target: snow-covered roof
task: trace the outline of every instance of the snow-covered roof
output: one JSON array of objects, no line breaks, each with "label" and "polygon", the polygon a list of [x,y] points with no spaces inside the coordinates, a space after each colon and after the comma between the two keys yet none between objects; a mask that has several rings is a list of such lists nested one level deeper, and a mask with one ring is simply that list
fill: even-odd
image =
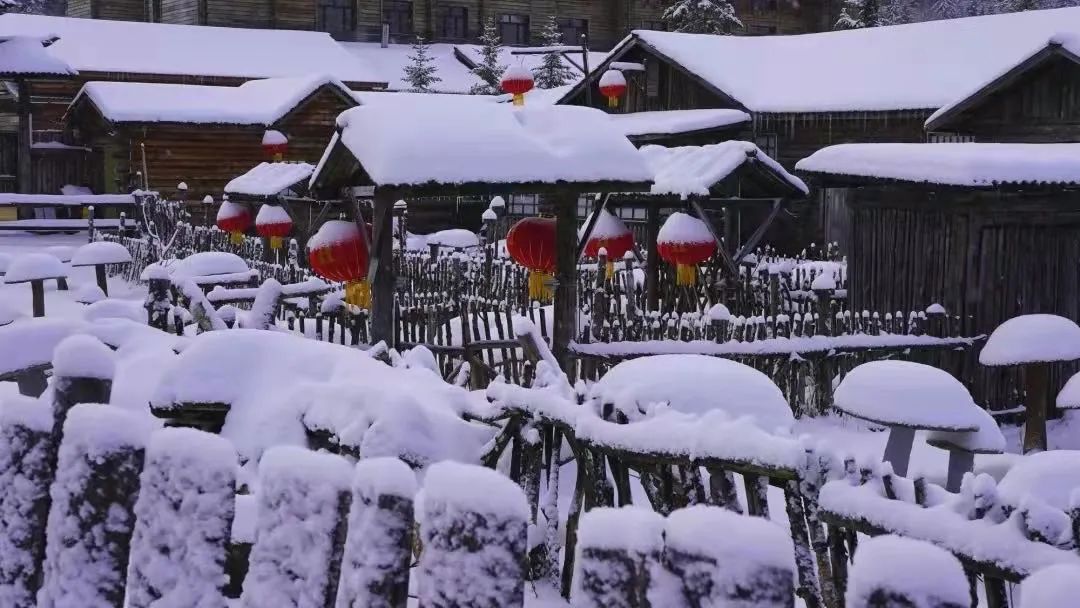
[{"label": "snow-covered roof", "polygon": [[59,17],[8,13],[0,16],[0,36],[58,36],[59,40],[49,48],[55,56],[81,72],[209,76],[247,78],[290,77],[325,72],[342,81],[354,83],[382,83],[380,75],[357,57],[349,53],[326,33],[309,31],[230,28]]},{"label": "snow-covered roof", "polygon": [[[383,48],[380,43],[362,42],[341,42],[340,45],[350,54],[371,68],[381,81],[386,82],[390,91],[408,91],[412,86],[404,80],[404,68],[412,63],[409,58],[413,53],[411,45],[403,44],[391,44]],[[443,43],[427,44],[427,51],[441,81],[433,84],[431,88],[434,92],[461,94],[468,93],[472,86],[481,82],[454,53],[454,45]]]},{"label": "snow-covered roof", "polygon": [[227,194],[236,194],[254,196],[273,196],[290,189],[302,183],[306,186],[306,181],[310,179],[315,167],[311,164],[300,162],[263,162],[227,183],[224,190]]},{"label": "snow-covered roof", "polygon": [[994,188],[999,185],[1046,184],[1080,184],[1080,144],[1068,143],[1038,144],[964,143],[868,143],[864,144],[843,144],[824,148],[797,163],[795,170],[824,175],[880,179],[951,186]]},{"label": "snow-covered roof", "polygon": [[611,114],[612,118],[629,138],[644,138],[648,136],[665,136],[695,131],[733,126],[750,121],[750,115],[740,110],[726,109],[694,109],[690,110],[681,110],[638,112],[619,114]]},{"label": "snow-covered roof", "polygon": [[33,204],[41,205],[60,206],[107,205],[111,206],[124,205],[135,205],[135,197],[128,194],[105,194],[101,195],[87,194],[60,194],[62,195],[0,193],[0,207]]},{"label": "snow-covered roof", "polygon": [[927,365],[906,361],[884,360],[865,363],[856,367],[843,378],[834,393],[834,407],[852,416],[881,424],[902,426],[921,429],[970,432],[978,429],[981,421],[980,410],[963,384],[943,370]]},{"label": "snow-covered roof", "polygon": [[995,328],[980,353],[979,361],[982,365],[993,366],[1007,366],[1043,362],[1072,361],[1080,359],[1080,326],[1070,319],[1061,316],[1048,314],[1029,314],[1011,318]]},{"label": "snow-covered roof", "polygon": [[22,35],[0,40],[0,75],[7,76],[19,76],[44,75],[67,76],[76,74],[77,72],[45,46],[40,36],[26,36]]},{"label": "snow-covered roof", "polygon": [[588,108],[560,106],[515,108],[507,106],[492,107],[485,104],[455,104],[452,108],[428,103],[411,103],[404,100],[396,104],[369,104],[350,109],[338,116],[339,133],[332,139],[312,180],[317,184],[323,168],[339,147],[345,147],[376,186],[413,186],[453,184],[535,184],[621,182],[650,182],[653,174],[642,157],[602,111]]},{"label": "snow-covered roof", "polygon": [[788,183],[792,189],[806,194],[809,190],[802,180],[786,171],[782,166],[763,152],[753,143],[732,140],[716,144],[668,148],[654,145],[643,146],[639,151],[655,174],[655,179],[651,194],[687,196],[694,195],[708,195],[711,188],[722,181],[747,162],[760,162],[780,179]]},{"label": "snow-covered roof", "polygon": [[[1080,34],[1080,7],[1023,12],[813,34],[778,36],[724,36],[636,30],[609,55],[619,61],[621,52],[642,41],[754,112],[822,112],[936,109],[956,99],[1032,53],[1056,33]],[[600,75],[606,67],[601,63],[593,74]]]},{"label": "snow-covered roof", "polygon": [[153,123],[157,122],[205,124],[256,125],[270,126],[284,117],[301,103],[321,88],[327,86],[339,92],[345,100],[353,101],[352,92],[339,81],[324,75],[311,75],[303,77],[275,78],[249,81],[237,87],[175,84],[122,82],[87,82],[71,104],[74,108],[84,97],[91,101],[104,118],[114,123]]}]

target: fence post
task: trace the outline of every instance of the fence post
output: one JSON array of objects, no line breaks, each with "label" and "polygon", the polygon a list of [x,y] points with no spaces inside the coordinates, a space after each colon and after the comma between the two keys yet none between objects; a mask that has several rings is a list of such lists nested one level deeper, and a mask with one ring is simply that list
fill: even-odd
[{"label": "fence post", "polygon": [[529,507],[523,491],[511,479],[484,467],[444,461],[429,467],[425,481],[421,509],[423,549],[420,561],[419,608],[522,608],[524,600],[524,581],[528,566],[526,553]]},{"label": "fence post", "polygon": [[[927,608],[967,608],[971,601],[968,579],[958,559],[944,549],[923,541],[888,535],[876,537],[859,543],[851,573],[846,602],[847,608],[904,608],[912,606]],[[926,572],[933,572],[935,576],[927,577],[920,575]],[[988,594],[989,606],[995,605]]]},{"label": "fence post", "polygon": [[417,489],[414,473],[405,463],[395,458],[362,459],[355,469],[352,481],[352,504],[348,523],[349,530],[342,563],[341,580],[336,603],[337,608],[405,608],[408,600],[409,569],[413,543],[414,498]]},{"label": "fence post", "polygon": [[572,605],[584,608],[649,608],[648,593],[652,577],[650,569],[659,563],[664,541],[664,518],[654,511],[631,507],[618,508],[596,508],[582,515],[578,532],[577,580]]},{"label": "fence post", "polygon": [[167,322],[167,315],[172,306],[169,296],[170,281],[164,269],[158,269],[152,273],[148,281],[148,294],[144,304],[148,314],[148,325],[163,331],[168,331]]},{"label": "fence post", "polygon": [[53,359],[54,382],[53,401],[53,431],[54,445],[59,446],[61,442],[61,433],[70,410],[76,405],[81,403],[104,404],[109,402],[115,366],[115,355],[108,347],[94,337],[87,335],[75,335],[64,339],[55,349]]}]

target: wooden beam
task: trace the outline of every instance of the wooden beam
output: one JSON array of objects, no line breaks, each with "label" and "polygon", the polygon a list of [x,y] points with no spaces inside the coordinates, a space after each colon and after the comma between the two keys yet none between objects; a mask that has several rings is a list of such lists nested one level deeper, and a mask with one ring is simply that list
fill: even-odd
[{"label": "wooden beam", "polygon": [[606,208],[610,194],[604,194],[598,196],[594,201],[592,212],[583,232],[581,236],[577,240],[576,254],[575,259],[580,260],[588,241],[591,237],[597,223],[600,217]]},{"label": "wooden beam", "polygon": [[659,281],[660,265],[657,242],[660,225],[659,220],[660,209],[658,205],[647,205],[646,210],[646,272],[645,276],[646,310],[655,311],[659,309]]},{"label": "wooden beam", "polygon": [[727,248],[726,244],[709,217],[704,211],[699,201],[695,198],[690,198],[690,204],[701,220],[707,227],[717,244],[717,249],[720,254],[722,261],[730,276],[736,279],[739,277],[738,269]]},{"label": "wooden beam", "polygon": [[397,198],[393,191],[378,191],[374,198],[373,234],[368,276],[372,296],[371,301],[371,344],[383,341],[391,348],[395,346],[394,317],[393,319],[395,280],[392,264],[392,227],[393,205]]},{"label": "wooden beam", "polygon": [[30,84],[24,79],[18,79],[16,83],[18,99],[17,101],[18,113],[17,140],[17,192],[27,194],[32,193],[32,163],[31,159],[32,137],[32,117]]},{"label": "wooden beam", "polygon": [[577,192],[571,191],[551,195],[557,223],[556,232],[556,280],[553,317],[553,336],[552,351],[563,370],[571,378],[575,377],[573,370],[574,360],[569,350],[569,345],[577,334],[578,307],[577,302],[577,223],[576,212]]},{"label": "wooden beam", "polygon": [[734,258],[736,264],[740,263],[745,256],[756,247],[764,236],[767,230],[772,224],[782,208],[782,201],[777,198],[774,202],[769,214],[762,223],[755,231],[743,246],[739,249]]}]

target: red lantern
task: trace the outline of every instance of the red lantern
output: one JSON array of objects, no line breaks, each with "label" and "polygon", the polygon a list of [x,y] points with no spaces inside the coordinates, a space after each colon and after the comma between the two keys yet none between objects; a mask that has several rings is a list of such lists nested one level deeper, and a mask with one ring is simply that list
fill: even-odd
[{"label": "red lantern", "polygon": [[529,284],[529,297],[533,300],[550,300],[551,294],[547,285],[555,271],[556,259],[556,220],[552,218],[528,217],[517,222],[509,231],[506,238],[507,252],[513,260],[530,271]]},{"label": "red lantern", "polygon": [[695,284],[697,265],[711,258],[716,250],[716,242],[708,228],[702,220],[677,211],[671,215],[659,231],[657,241],[658,253],[663,260],[676,265],[677,285],[688,286]]},{"label": "red lantern", "polygon": [[282,248],[283,238],[289,235],[293,226],[292,220],[285,209],[278,205],[268,204],[263,204],[260,208],[255,220],[256,231],[261,237],[270,239],[270,249],[275,250]]},{"label": "red lantern", "polygon": [[513,95],[513,105],[520,106],[524,104],[524,94],[533,89],[534,85],[533,75],[528,69],[521,65],[509,67],[504,73],[501,80],[501,87],[504,92]]},{"label": "red lantern", "polygon": [[623,96],[627,89],[627,84],[624,76],[620,70],[610,69],[604,73],[599,82],[599,87],[601,94],[607,97],[609,108],[617,108],[619,103],[619,98]]},{"label": "red lantern", "polygon": [[275,162],[281,162],[283,159],[288,147],[288,139],[282,132],[275,130],[267,130],[264,134],[262,140],[262,147],[265,153]]},{"label": "red lantern", "polygon": [[218,228],[230,234],[230,242],[235,245],[240,245],[243,241],[244,232],[251,226],[251,215],[246,206],[227,200],[223,200],[216,217],[216,224]]},{"label": "red lantern", "polygon": [[[599,217],[587,242],[584,251],[587,257],[599,258],[599,250],[602,248],[606,250],[607,258],[607,274],[610,278],[614,273],[614,262],[622,259],[628,251],[632,250],[634,243],[633,234],[620,219],[610,212],[604,210]],[[584,221],[586,227],[591,220],[591,216]]]},{"label": "red lantern", "polygon": [[344,220],[331,220],[324,223],[308,242],[308,257],[311,268],[319,276],[329,281],[346,283],[346,303],[366,308],[370,305],[370,290],[367,282],[368,264],[368,253],[367,242],[370,242],[370,226],[367,227],[367,240],[363,239],[356,223]]}]

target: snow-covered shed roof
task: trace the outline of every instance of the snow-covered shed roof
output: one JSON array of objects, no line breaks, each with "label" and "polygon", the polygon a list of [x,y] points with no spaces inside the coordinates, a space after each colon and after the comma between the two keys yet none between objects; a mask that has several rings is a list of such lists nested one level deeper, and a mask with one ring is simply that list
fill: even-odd
[{"label": "snow-covered shed roof", "polygon": [[629,138],[639,142],[679,134],[716,129],[741,125],[751,120],[750,115],[740,110],[726,109],[692,109],[690,110],[680,110],[636,112],[621,114],[611,114],[611,117]]},{"label": "snow-covered shed roof", "polygon": [[339,80],[350,83],[383,84],[380,75],[357,57],[349,53],[326,33],[309,31],[230,28],[74,18],[8,13],[0,16],[0,36],[56,36],[60,38],[50,48],[55,56],[81,72],[176,75],[246,78],[291,77],[326,71]]},{"label": "snow-covered shed roof", "polygon": [[758,169],[760,174],[776,182],[776,188],[770,188],[771,196],[788,196],[805,195],[810,191],[802,180],[786,171],[779,163],[769,157],[754,144],[749,142],[731,140],[715,144],[700,146],[666,147],[654,145],[643,146],[639,151],[656,175],[651,193],[657,195],[674,195],[684,197],[693,195],[708,196],[713,188],[741,168],[748,165]]},{"label": "snow-covered shed roof", "polygon": [[234,194],[263,197],[276,195],[295,188],[300,184],[305,188],[316,166],[307,163],[299,162],[262,162],[247,172],[233,179],[226,184],[224,191],[229,194]]},{"label": "snow-covered shed roof", "polygon": [[69,76],[78,73],[63,60],[56,56],[47,46],[48,40],[38,36],[18,35],[0,39],[0,76]]},{"label": "snow-covered shed roof", "polygon": [[[1035,51],[1057,32],[1080,35],[1080,8],[1049,9],[892,26],[787,36],[724,36],[636,30],[590,73],[595,79],[607,69],[607,63],[618,60],[640,44],[680,66],[751,112],[795,113],[937,109],[964,94]],[[576,94],[574,89],[563,101]]]},{"label": "snow-covered shed roof", "polygon": [[30,206],[82,206],[86,205],[105,206],[127,206],[135,204],[135,196],[128,194],[61,194],[57,195],[41,194],[25,194],[3,193],[0,196],[0,207],[25,205]]},{"label": "snow-covered shed roof", "polygon": [[281,120],[306,100],[325,87],[337,93],[349,104],[355,104],[353,93],[340,82],[329,76],[310,75],[302,77],[276,78],[252,80],[235,87],[177,84],[122,82],[87,82],[69,106],[74,108],[86,100],[90,101],[104,119],[114,124],[129,123],[167,123],[257,125],[270,126]]},{"label": "snow-covered shed roof", "polygon": [[418,190],[427,187],[438,191],[451,184],[459,190],[504,190],[520,187],[556,186],[571,183],[599,185],[610,183],[631,189],[639,183],[642,190],[654,175],[645,160],[603,112],[591,108],[556,106],[518,108],[483,104],[454,104],[452,108],[428,103],[403,103],[394,104],[365,104],[340,114],[337,129],[311,181],[317,188],[337,180],[357,180],[350,184]]},{"label": "snow-covered shed roof", "polygon": [[1026,144],[970,143],[869,143],[865,144],[843,144],[824,148],[796,163],[796,170],[816,175],[896,181],[976,188],[992,188],[1003,185],[1080,185],[1080,143]]}]

